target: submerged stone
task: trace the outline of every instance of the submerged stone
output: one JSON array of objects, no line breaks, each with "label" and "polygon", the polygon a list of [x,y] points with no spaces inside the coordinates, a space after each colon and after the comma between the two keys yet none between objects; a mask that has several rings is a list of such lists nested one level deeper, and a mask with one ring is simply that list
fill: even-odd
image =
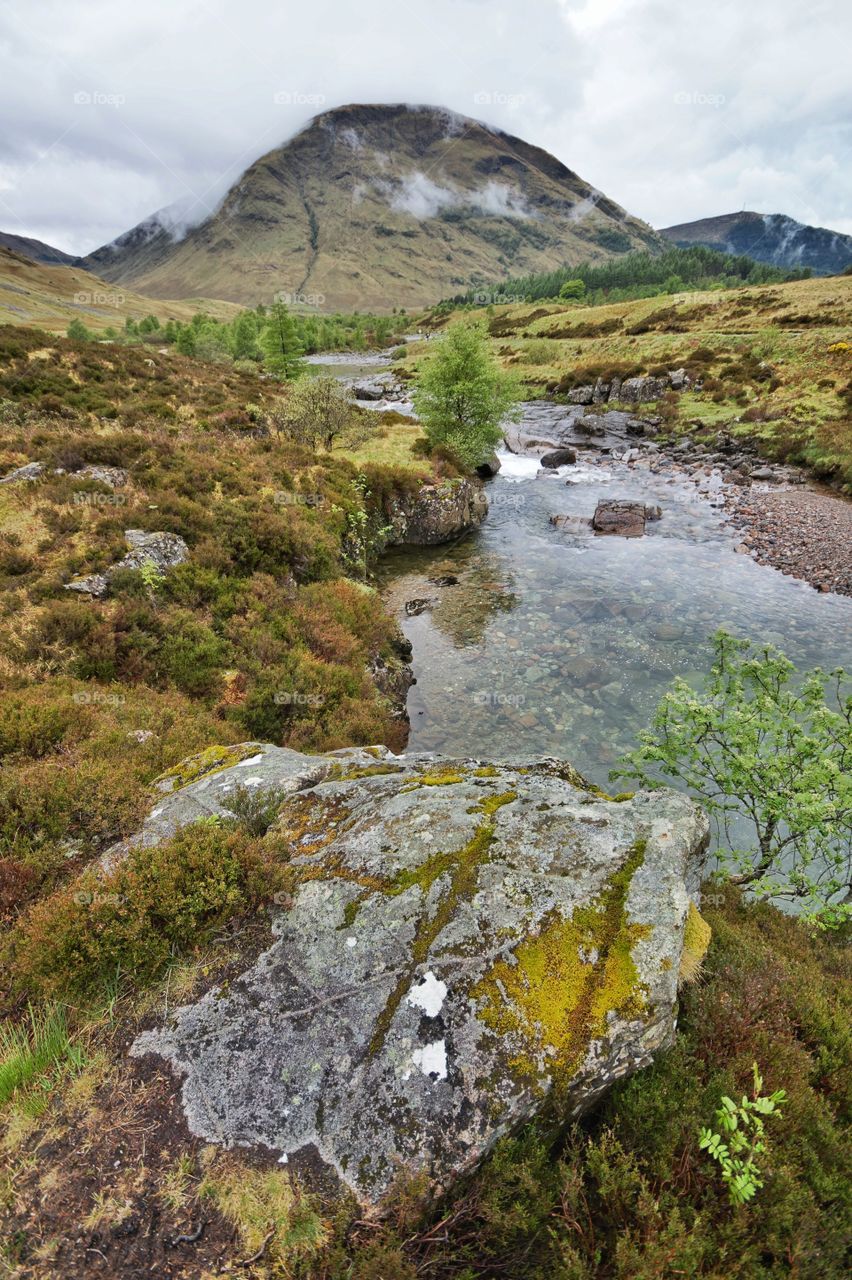
[{"label": "submerged stone", "polygon": [[226,815],[229,795],[237,784],[282,786],[280,817],[270,836],[289,858],[296,885],[289,910],[276,909],[273,944],[238,978],[173,1013],[166,1024],[137,1036],[132,1053],[162,1055],[183,1078],[183,1106],[190,1131],[210,1142],[268,1149],[291,1164],[320,1159],[365,1205],[380,1205],[399,1172],[424,1173],[436,1189],[479,1162],[499,1136],[541,1112],[566,1120],[587,1108],[615,1080],[647,1064],[672,1039],[685,928],[697,932],[694,906],[707,838],[707,819],[687,797],[663,791],[610,799],[556,759],[493,764],[423,755],[394,756],[377,747],[310,757],[266,745],[248,744],[186,768],[189,784],[166,794],[172,776],[145,828],[148,845],[196,816]]}]

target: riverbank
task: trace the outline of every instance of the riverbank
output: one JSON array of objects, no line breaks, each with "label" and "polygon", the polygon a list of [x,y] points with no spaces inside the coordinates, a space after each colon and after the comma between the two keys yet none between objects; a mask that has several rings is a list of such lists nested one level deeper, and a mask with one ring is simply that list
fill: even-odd
[{"label": "riverbank", "polygon": [[750,491],[734,499],[730,519],[736,527],[745,530],[741,546],[759,562],[806,581],[820,591],[852,596],[852,502],[832,493],[800,488],[774,491]]}]

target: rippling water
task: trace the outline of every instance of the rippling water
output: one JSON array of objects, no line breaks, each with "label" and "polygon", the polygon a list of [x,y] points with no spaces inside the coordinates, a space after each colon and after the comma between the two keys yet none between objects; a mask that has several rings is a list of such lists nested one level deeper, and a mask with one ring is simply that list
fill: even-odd
[{"label": "rippling water", "polygon": [[[709,641],[717,627],[782,647],[799,667],[852,665],[852,599],[819,593],[735,551],[735,536],[693,484],[609,461],[603,467],[581,463],[553,474],[540,471],[536,460],[503,454],[503,471],[489,486],[490,511],[481,529],[451,546],[392,553],[381,564],[382,587],[413,646],[416,683],[409,694],[410,750],[431,750],[492,758],[552,754],[569,759],[590,779],[605,786],[610,768],[648,722],[659,698],[676,674],[697,682],[710,663]],[[636,499],[663,507],[663,519],[648,525],[645,538],[596,537],[579,523],[574,532],[549,525],[552,513],[588,518],[604,496]],[[423,612],[406,617],[406,603],[414,600]]]}]

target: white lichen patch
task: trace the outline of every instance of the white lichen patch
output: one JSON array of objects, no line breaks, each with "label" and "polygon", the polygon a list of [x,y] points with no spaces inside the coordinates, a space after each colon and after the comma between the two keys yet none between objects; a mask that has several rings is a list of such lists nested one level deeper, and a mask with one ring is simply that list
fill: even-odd
[{"label": "white lichen patch", "polygon": [[263,753],[258,753],[251,757],[238,762],[234,767],[243,768],[255,766],[262,763],[264,759]]},{"label": "white lichen patch", "polygon": [[435,1076],[442,1080],[447,1078],[447,1060],[445,1040],[441,1039],[414,1050],[412,1057],[413,1064],[419,1068],[423,1074],[431,1077]]},{"label": "white lichen patch", "polygon": [[430,969],[419,983],[409,991],[406,998],[408,1003],[420,1008],[428,1017],[436,1017],[440,1012],[448,989],[445,983],[435,977]]}]

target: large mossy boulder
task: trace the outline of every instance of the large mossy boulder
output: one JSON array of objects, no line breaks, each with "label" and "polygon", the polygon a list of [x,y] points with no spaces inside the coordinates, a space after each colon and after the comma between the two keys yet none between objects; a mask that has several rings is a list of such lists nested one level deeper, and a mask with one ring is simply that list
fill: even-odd
[{"label": "large mossy boulder", "polygon": [[281,787],[279,818],[269,837],[289,860],[297,884],[290,904],[274,907],[274,942],[245,973],[137,1037],[132,1053],[162,1055],[183,1078],[183,1105],[191,1132],[214,1143],[265,1148],[284,1162],[321,1161],[368,1206],[380,1204],[399,1173],[423,1173],[437,1189],[478,1162],[499,1136],[538,1113],[561,1123],[585,1110],[617,1078],[643,1067],[673,1036],[685,927],[696,933],[694,906],[707,838],[707,820],[689,798],[664,791],[612,799],[586,783],[570,766],[556,760],[493,764],[420,755],[394,757],[379,747],[308,757],[282,748],[246,744],[196,757],[161,781],[162,796],[139,838],[150,844],[197,818],[226,815],[235,787]]},{"label": "large mossy boulder", "polygon": [[389,522],[384,545],[431,546],[451,541],[476,528],[483,522],[488,510],[488,501],[482,484],[477,480],[465,477],[456,477],[432,483],[423,483],[415,493],[396,496],[388,502],[385,513]]}]

